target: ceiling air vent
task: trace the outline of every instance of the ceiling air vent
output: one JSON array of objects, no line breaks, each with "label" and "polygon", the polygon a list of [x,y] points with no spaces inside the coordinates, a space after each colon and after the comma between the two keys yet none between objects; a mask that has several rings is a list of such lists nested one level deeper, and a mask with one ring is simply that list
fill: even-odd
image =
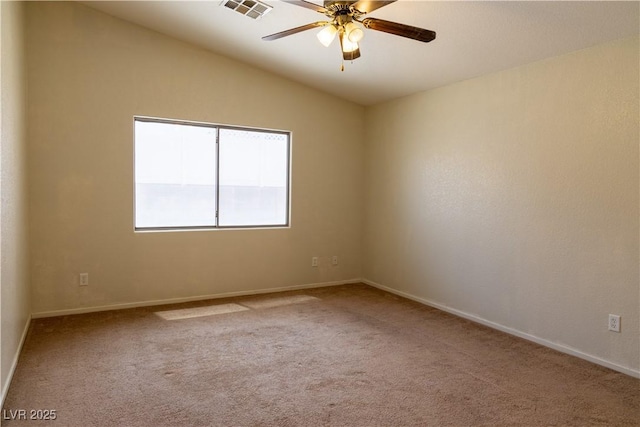
[{"label": "ceiling air vent", "polygon": [[256,0],[223,0],[221,4],[222,5],[237,12],[247,16],[253,19],[258,19],[270,11],[272,7],[260,1]]}]

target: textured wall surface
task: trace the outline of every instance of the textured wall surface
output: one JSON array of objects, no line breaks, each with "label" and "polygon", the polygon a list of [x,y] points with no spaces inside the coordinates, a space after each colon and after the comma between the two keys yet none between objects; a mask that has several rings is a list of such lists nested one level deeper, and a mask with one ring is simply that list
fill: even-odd
[{"label": "textured wall surface", "polygon": [[0,2],[1,24],[0,38],[1,42],[0,84],[1,88],[0,111],[0,194],[1,198],[0,211],[0,249],[1,257],[0,272],[1,302],[1,373],[2,397],[5,393],[10,372],[16,360],[20,342],[30,317],[30,298],[28,260],[28,234],[26,144],[26,84],[24,62],[24,5],[17,2]]},{"label": "textured wall surface", "polygon": [[[608,361],[634,371],[640,369],[639,314],[639,83],[638,38],[607,44],[419,94],[371,108],[367,112],[365,240],[363,258],[364,278],[409,294]],[[622,334],[607,332],[608,313],[622,315]]]},{"label": "textured wall surface", "polygon": [[[363,191],[363,108],[180,42],[76,3],[28,3],[29,130],[32,272],[34,312],[38,312],[292,286],[356,278],[360,276],[361,226]],[[133,115],[139,115],[288,130],[292,131],[292,228],[280,229],[137,233],[133,231]],[[78,273],[89,272],[89,287],[78,287]],[[311,268],[310,257],[321,256],[320,268]],[[329,261],[331,255],[339,255],[340,265],[331,266]],[[337,132],[332,123],[349,123]]]}]

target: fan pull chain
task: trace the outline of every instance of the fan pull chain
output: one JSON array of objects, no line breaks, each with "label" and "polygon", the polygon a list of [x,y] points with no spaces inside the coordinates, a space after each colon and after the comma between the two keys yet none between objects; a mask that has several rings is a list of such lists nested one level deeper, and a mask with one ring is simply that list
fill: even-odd
[{"label": "fan pull chain", "polygon": [[344,72],[344,60],[342,60],[341,65],[341,72]]}]

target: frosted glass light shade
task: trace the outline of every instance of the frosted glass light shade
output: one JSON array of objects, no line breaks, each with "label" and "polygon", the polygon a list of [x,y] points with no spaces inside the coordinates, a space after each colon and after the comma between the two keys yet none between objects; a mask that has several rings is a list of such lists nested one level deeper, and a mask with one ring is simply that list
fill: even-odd
[{"label": "frosted glass light shade", "polygon": [[364,31],[357,25],[353,22],[350,22],[345,25],[345,33],[349,41],[353,43],[357,43],[363,39],[364,35]]},{"label": "frosted glass light shade", "polygon": [[348,53],[356,51],[359,47],[357,43],[350,41],[349,38],[341,34],[342,50],[344,53]]},{"label": "frosted glass light shade", "polygon": [[337,33],[337,28],[333,25],[327,25],[324,29],[320,31],[317,35],[318,40],[326,47],[327,47],[332,43],[335,38]]}]

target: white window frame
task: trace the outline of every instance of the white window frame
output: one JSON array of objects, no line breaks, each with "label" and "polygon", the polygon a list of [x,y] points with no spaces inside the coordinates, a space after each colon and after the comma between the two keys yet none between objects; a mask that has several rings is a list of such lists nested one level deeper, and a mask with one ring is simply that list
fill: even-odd
[{"label": "white window frame", "polygon": [[[169,231],[210,230],[233,229],[289,228],[291,220],[291,148],[292,132],[288,131],[221,124],[174,119],[159,118],[144,116],[133,116],[133,157],[133,217],[134,231],[139,232]],[[216,153],[215,204],[215,224],[203,226],[152,226],[138,227],[136,224],[136,175],[135,168],[136,164],[135,157],[135,122],[161,123],[179,125],[207,127],[215,130],[216,136],[215,149]],[[286,211],[285,215],[286,221],[284,224],[235,225],[219,225],[219,218],[220,178],[220,129],[267,133],[287,136],[287,142],[286,189]]]}]

